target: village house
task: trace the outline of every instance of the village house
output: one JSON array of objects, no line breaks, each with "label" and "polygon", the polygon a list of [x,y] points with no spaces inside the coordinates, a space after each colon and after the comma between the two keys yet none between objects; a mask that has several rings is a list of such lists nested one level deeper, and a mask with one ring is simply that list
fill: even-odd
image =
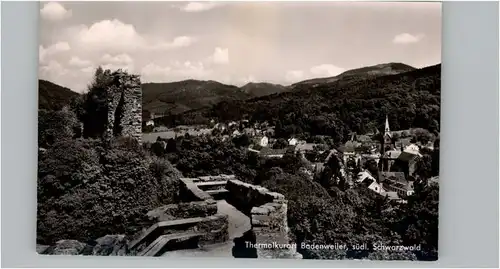
[{"label": "village house", "polygon": [[379,181],[386,192],[396,192],[400,198],[405,198],[411,196],[414,192],[413,186],[413,182],[406,179],[404,173],[400,172],[379,172]]},{"label": "village house", "polygon": [[354,180],[356,184],[360,184],[375,192],[379,194],[381,194],[385,192],[381,185],[377,181],[368,170],[364,170],[364,171],[359,172],[357,176]]},{"label": "village house", "polygon": [[399,140],[395,142],[395,147],[401,150],[403,150],[410,145],[411,145],[412,138],[399,138],[401,139],[397,139]]},{"label": "village house", "polygon": [[343,153],[343,159],[345,164],[347,164],[348,160],[351,159],[356,160],[354,161],[359,162],[360,156],[357,156],[355,148],[360,145],[358,142],[353,141],[349,140],[351,141],[347,141],[343,146],[339,148]]},{"label": "village house", "polygon": [[[318,147],[322,144],[310,143],[298,143],[297,147],[296,145],[296,150],[302,153],[309,152],[307,151],[312,151],[316,148],[314,147]],[[319,151],[319,153],[325,152],[324,151],[324,150]]]},{"label": "village house", "polygon": [[289,138],[291,139],[287,139],[289,140],[287,141],[290,146],[294,146],[297,145],[298,141],[298,139],[294,138]]},{"label": "village house", "polygon": [[403,150],[404,152],[408,152],[418,154],[419,152],[419,146],[418,146],[415,144],[410,144],[406,146],[405,146]]},{"label": "village house", "polygon": [[245,134],[250,137],[252,137],[256,136],[256,130],[253,128],[244,128],[243,130],[243,134]]},{"label": "village house", "polygon": [[242,133],[238,130],[234,130],[232,134],[232,137],[237,137],[242,135]]},{"label": "village house", "polygon": [[403,169],[401,170],[404,172],[407,177],[412,176],[414,176],[418,160],[423,156],[417,151],[417,152],[409,150],[405,150],[399,155],[398,160]]},{"label": "village house", "polygon": [[433,176],[435,177],[430,177],[432,178],[428,179],[427,184],[427,186],[429,186],[433,184],[439,184],[439,176]]},{"label": "village house", "polygon": [[246,120],[241,120],[240,123],[240,128],[250,128],[251,126],[250,122],[248,121],[250,120],[248,120],[244,119]]},{"label": "village house", "polygon": [[325,167],[324,168],[324,163],[322,162],[314,162],[313,165],[313,172],[315,177],[319,177],[323,171]]},{"label": "village house", "polygon": [[361,157],[359,163],[357,163],[357,165],[364,166],[365,163],[370,160],[374,160],[377,164],[378,165],[381,155],[381,154],[377,152],[378,153],[366,154],[361,154]]},{"label": "village house", "polygon": [[214,129],[221,131],[223,131],[227,129],[227,125],[223,123],[217,123],[216,125],[215,123]]},{"label": "village house", "polygon": [[382,184],[377,183],[377,181],[372,177],[366,177],[360,184],[373,191],[378,194],[382,195],[385,192],[381,185]]},{"label": "village house", "polygon": [[356,178],[355,182],[358,183],[362,182],[363,181],[367,178],[370,178],[375,180],[375,179],[372,175],[368,170],[364,170],[364,171],[359,172]]},{"label": "village house", "polygon": [[382,171],[387,171],[387,172],[391,171],[391,168],[395,162],[399,157],[401,155],[401,151],[394,149],[392,150],[386,151],[381,157],[379,163],[379,169]]},{"label": "village house", "polygon": [[287,148],[281,149],[274,149],[266,147],[259,152],[259,155],[264,158],[282,158],[287,151],[288,150]]},{"label": "village house", "polygon": [[274,127],[269,127],[264,130],[264,134],[269,137],[274,137],[275,133],[275,131]]},{"label": "village house", "polygon": [[381,194],[382,195],[386,197],[391,201],[394,201],[400,203],[404,203],[404,200],[400,197],[399,196],[397,192],[389,191],[391,192],[389,192],[386,191]]},{"label": "village house", "polygon": [[262,147],[268,147],[269,143],[269,140],[267,136],[258,136],[254,138],[255,143],[261,146]]},{"label": "village house", "polygon": [[154,125],[155,125],[153,120],[151,120],[153,119],[149,120],[146,122],[146,126],[150,126],[154,127]]}]

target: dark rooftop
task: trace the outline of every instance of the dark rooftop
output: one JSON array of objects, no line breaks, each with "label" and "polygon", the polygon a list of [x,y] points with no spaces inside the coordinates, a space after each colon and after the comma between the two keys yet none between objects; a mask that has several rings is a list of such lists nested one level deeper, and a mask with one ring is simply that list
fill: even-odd
[{"label": "dark rooftop", "polygon": [[403,172],[379,172],[379,181],[382,182],[383,182],[390,179],[393,180],[404,183],[407,183],[407,181]]},{"label": "dark rooftop", "polygon": [[288,148],[280,149],[274,149],[267,147],[265,147],[261,149],[259,154],[264,156],[275,155],[284,155],[288,150]]}]

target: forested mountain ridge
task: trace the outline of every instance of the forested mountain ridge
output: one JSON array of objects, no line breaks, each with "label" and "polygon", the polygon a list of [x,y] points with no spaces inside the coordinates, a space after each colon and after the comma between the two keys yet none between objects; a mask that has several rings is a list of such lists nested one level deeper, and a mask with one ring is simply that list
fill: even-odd
[{"label": "forested mountain ridge", "polygon": [[79,94],[69,89],[45,80],[39,80],[38,83],[39,87],[38,88],[38,99],[39,109],[52,110],[57,110],[61,109],[64,105],[69,104],[70,100],[74,97],[78,96]]},{"label": "forested mountain ridge", "polygon": [[276,135],[281,136],[288,136],[293,134],[308,133],[312,135],[331,135],[340,141],[351,131],[364,133],[380,127],[388,114],[392,130],[418,127],[425,128],[435,132],[439,131],[440,109],[441,64],[397,74],[364,79],[342,80],[313,86],[306,84],[299,85],[292,91],[245,100],[238,100],[221,102],[209,108],[190,111],[177,116],[164,119],[164,123],[189,124],[206,122],[210,119],[216,119],[220,121],[236,120],[246,118],[252,121],[269,121],[276,125]]},{"label": "forested mountain ridge", "polygon": [[351,80],[364,79],[393,74],[398,74],[416,69],[412,67],[401,63],[385,63],[377,65],[370,66],[349,70],[335,77],[327,78],[320,78],[304,81],[288,86],[263,82],[251,82],[241,87],[220,83],[215,81],[187,80],[175,82],[161,83],[143,83],[143,104],[144,110],[151,112],[165,114],[180,114],[187,111],[199,109],[210,106],[223,101],[233,101],[244,100],[286,92],[304,85],[308,86],[313,85],[342,81],[347,82]]},{"label": "forested mountain ridge", "polygon": [[143,109],[155,113],[162,113],[169,112],[173,114],[181,113],[190,110],[212,105],[222,101],[241,100],[250,98],[252,96],[235,86],[223,84],[215,81],[203,81],[190,79],[182,81],[165,83],[142,83],[143,97]]},{"label": "forested mountain ridge", "polygon": [[279,84],[275,84],[262,82],[257,83],[253,82],[251,82],[241,87],[243,91],[254,97],[258,97],[284,92],[289,90],[289,87],[284,86]]},{"label": "forested mountain ridge", "polygon": [[342,80],[346,81],[354,79],[359,79],[374,78],[379,76],[392,75],[398,74],[415,70],[415,68],[405,64],[401,63],[385,63],[381,64],[353,69],[346,71],[338,75],[333,77],[321,78],[316,78],[299,82],[291,85],[290,88],[295,88],[300,85],[312,85],[319,84],[332,83],[337,81]]}]

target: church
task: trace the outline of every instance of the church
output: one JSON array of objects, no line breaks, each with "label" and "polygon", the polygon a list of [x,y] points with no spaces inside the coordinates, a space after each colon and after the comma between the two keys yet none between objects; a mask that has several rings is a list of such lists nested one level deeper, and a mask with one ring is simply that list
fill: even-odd
[{"label": "church", "polygon": [[392,166],[397,163],[400,169],[393,167],[398,171],[404,172],[407,177],[413,174],[415,167],[416,161],[421,155],[419,151],[419,147],[411,143],[409,138],[401,138],[403,132],[410,134],[410,130],[406,130],[391,132],[389,125],[388,116],[386,116],[383,139],[383,143],[381,146],[381,157],[379,163],[379,170],[385,172],[393,171]]}]

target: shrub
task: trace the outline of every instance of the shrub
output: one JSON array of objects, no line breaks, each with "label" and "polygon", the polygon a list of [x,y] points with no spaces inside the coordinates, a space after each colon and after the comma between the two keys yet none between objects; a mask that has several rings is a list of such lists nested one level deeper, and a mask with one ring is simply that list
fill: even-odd
[{"label": "shrub", "polygon": [[164,204],[172,203],[176,196],[178,173],[165,159],[153,159],[136,143],[129,139],[117,139],[104,147],[99,140],[78,139],[80,140],[65,140],[56,143],[40,156],[38,178],[38,205],[37,242],[45,244],[51,244],[61,239],[69,238],[85,242],[109,234],[131,234],[150,225],[146,217],[148,211]]},{"label": "shrub", "polygon": [[49,146],[59,140],[72,138],[72,137],[80,135],[79,128],[79,123],[75,114],[71,110],[63,109],[65,110],[54,111],[50,111],[40,110],[38,117],[38,142],[40,147],[45,147]]}]

